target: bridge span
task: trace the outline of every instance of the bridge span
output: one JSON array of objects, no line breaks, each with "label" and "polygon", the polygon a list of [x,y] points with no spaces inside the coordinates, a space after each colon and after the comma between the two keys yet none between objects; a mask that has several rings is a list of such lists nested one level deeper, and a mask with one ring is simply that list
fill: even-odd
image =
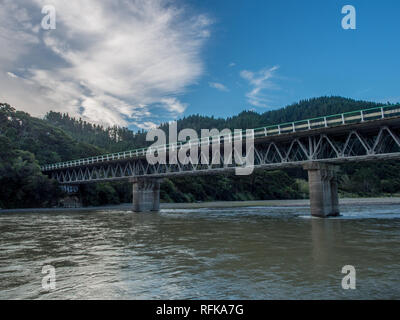
[{"label": "bridge span", "polygon": [[[382,107],[368,109],[258,128],[252,130],[250,138],[248,130],[237,136],[221,135],[154,147],[144,148],[41,166],[42,171],[65,186],[103,181],[128,180],[133,183],[133,211],[159,211],[160,180],[165,177],[184,175],[213,174],[233,172],[235,169],[250,166],[232,156],[231,163],[225,163],[221,156],[224,152],[225,141],[238,141],[255,153],[251,168],[257,170],[261,169],[268,170],[300,167],[308,171],[310,195],[311,215],[322,217],[339,215],[338,187],[337,174],[339,165],[348,162],[370,161],[396,159],[400,159],[400,105],[390,105]],[[146,158],[147,153],[164,154],[170,159],[173,154],[187,147],[192,148],[196,147],[196,160],[185,164],[171,161],[165,163],[149,164]],[[214,147],[217,142],[219,162],[215,163],[204,163],[205,154]]]}]

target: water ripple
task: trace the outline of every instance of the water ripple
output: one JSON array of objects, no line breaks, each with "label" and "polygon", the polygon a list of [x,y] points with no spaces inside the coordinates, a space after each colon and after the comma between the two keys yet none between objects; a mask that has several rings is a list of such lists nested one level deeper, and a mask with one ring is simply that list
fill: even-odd
[{"label": "water ripple", "polygon": [[[400,298],[399,246],[400,240],[400,208],[396,206],[369,206],[341,206],[342,216],[328,220],[310,218],[307,208],[275,208],[258,207],[248,208],[186,209],[164,210],[159,213],[139,214],[130,212],[116,211],[44,213],[17,213],[0,215],[0,299],[306,299],[344,299]],[[357,289],[349,291],[341,289],[341,268],[349,263],[357,268]],[[56,271],[56,290],[48,292],[41,287],[43,265],[53,265]]]}]

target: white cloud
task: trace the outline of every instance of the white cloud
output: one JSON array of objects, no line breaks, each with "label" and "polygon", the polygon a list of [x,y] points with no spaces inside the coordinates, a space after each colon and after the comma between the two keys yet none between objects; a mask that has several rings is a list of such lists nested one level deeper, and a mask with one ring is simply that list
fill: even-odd
[{"label": "white cloud", "polygon": [[157,124],[153,123],[155,122],[148,121],[144,121],[146,122],[133,122],[138,128],[146,130],[149,130],[157,128]]},{"label": "white cloud", "polygon": [[236,66],[236,63],[232,62],[227,66],[232,67]]},{"label": "white cloud", "polygon": [[[211,21],[206,15],[189,15],[184,8],[166,0],[135,0],[131,1],[119,0],[114,1],[98,0],[73,1],[55,0],[4,0],[4,4],[0,8],[0,87],[6,89],[2,92],[8,102],[35,115],[41,116],[50,110],[66,112],[89,121],[109,125],[123,125],[147,123],[143,126],[149,126],[156,107],[162,106],[171,119],[185,111],[187,105],[178,100],[179,95],[183,94],[187,86],[195,83],[203,72],[203,65],[200,53],[204,43],[209,38]],[[46,31],[38,28],[42,20],[41,7],[52,4],[57,10],[57,29]],[[1,77],[1,72],[6,73],[8,77]],[[13,77],[16,73],[20,75],[18,79]]]},{"label": "white cloud", "polygon": [[165,99],[161,99],[161,103],[168,107],[167,108],[170,112],[174,112],[179,114],[183,113],[186,109],[187,108],[187,104],[182,103],[175,98],[163,98]]},{"label": "white cloud", "polygon": [[18,76],[11,72],[7,72],[7,75],[12,78],[18,78]]},{"label": "white cloud", "polygon": [[213,82],[209,82],[209,86],[218,90],[223,91],[229,91],[227,87],[224,85],[220,83]]},{"label": "white cloud", "polygon": [[263,91],[265,89],[277,89],[277,87],[271,80],[274,76],[274,72],[280,68],[277,66],[270,68],[265,68],[257,72],[253,72],[244,70],[240,72],[241,77],[247,80],[252,88],[246,95],[250,104],[254,106],[261,107],[268,107],[269,100]]}]

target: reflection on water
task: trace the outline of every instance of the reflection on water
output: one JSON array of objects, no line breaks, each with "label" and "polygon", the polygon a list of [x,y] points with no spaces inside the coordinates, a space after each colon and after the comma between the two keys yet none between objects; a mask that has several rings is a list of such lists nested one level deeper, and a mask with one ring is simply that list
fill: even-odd
[{"label": "reflection on water", "polygon": [[[370,206],[342,207],[343,217],[328,219],[309,218],[308,208],[250,208],[175,210],[164,210],[160,213],[138,213],[113,211],[30,214],[26,213],[0,214],[0,299],[205,299],[285,299],[400,298],[400,208],[396,206]],[[344,265],[354,265],[357,271],[357,290],[342,290],[341,285],[342,275],[341,270]],[[52,265],[56,268],[57,288],[51,292],[44,291],[41,286],[43,265]]]}]

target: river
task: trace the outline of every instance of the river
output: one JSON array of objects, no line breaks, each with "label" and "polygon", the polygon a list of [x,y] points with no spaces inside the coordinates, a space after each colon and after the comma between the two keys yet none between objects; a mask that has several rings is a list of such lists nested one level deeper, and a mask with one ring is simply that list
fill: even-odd
[{"label": "river", "polygon": [[[309,218],[309,208],[262,207],[203,209],[165,209],[158,213],[136,213],[114,210],[86,212],[0,213],[0,299],[378,299],[400,299],[400,205],[355,205],[341,207],[342,217],[327,219]],[[346,265],[353,265],[356,271],[356,289],[343,290],[341,268]],[[45,264],[55,267],[56,289],[48,291],[42,288],[42,268]]]}]

